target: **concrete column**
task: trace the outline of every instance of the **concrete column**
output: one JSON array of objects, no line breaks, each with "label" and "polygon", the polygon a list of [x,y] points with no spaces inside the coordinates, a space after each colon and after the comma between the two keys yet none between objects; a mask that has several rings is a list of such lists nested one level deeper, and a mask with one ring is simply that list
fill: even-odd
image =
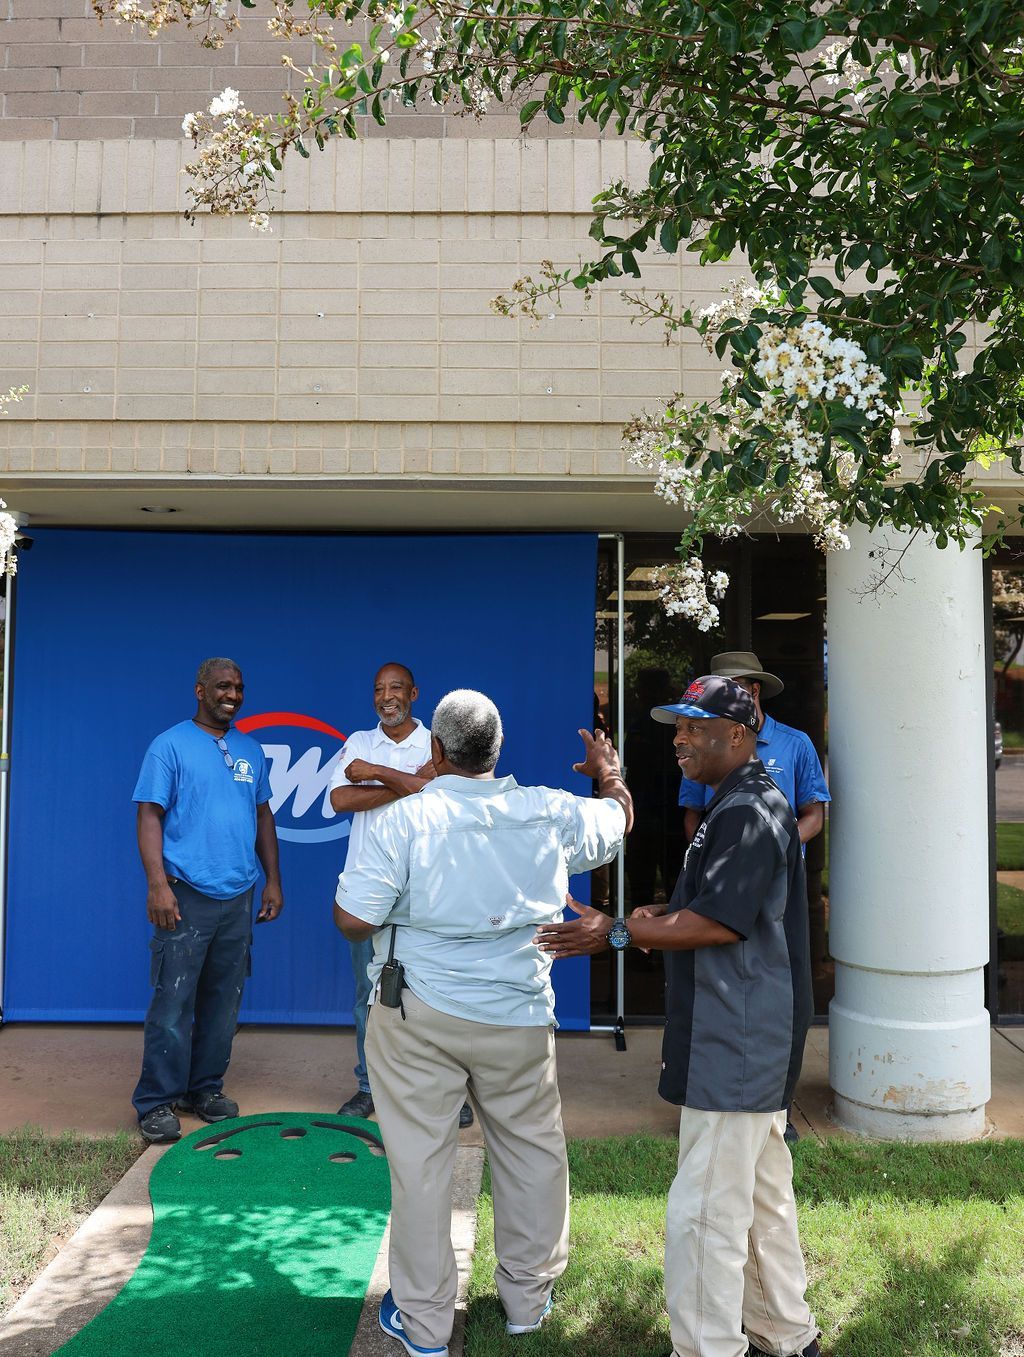
[{"label": "concrete column", "polygon": [[923,534],[914,541],[887,593],[866,594],[881,549],[906,546],[909,537],[895,532],[873,533],[856,524],[850,550],[828,556],[829,699],[829,768],[833,801],[830,836],[830,951],[836,962],[836,993],[830,1008],[830,1076],[838,1125],[870,1137],[916,1140],[964,1140],[983,1134],[990,1089],[990,1032],[982,985],[989,944],[986,676],[981,555],[975,550],[939,549]]}]

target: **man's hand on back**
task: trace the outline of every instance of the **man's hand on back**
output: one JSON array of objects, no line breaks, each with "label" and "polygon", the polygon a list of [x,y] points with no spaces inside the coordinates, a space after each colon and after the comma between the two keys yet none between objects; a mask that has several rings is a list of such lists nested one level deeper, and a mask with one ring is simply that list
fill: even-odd
[{"label": "man's hand on back", "polygon": [[555,959],[577,956],[590,955],[608,950],[608,936],[613,920],[601,911],[588,906],[567,895],[566,903],[579,917],[571,921],[555,924],[546,924],[538,927],[533,940],[545,952],[549,953]]},{"label": "man's hand on back", "polygon": [[165,882],[149,884],[147,895],[147,918],[155,927],[169,931],[173,931],[181,917],[176,897],[169,884]]}]

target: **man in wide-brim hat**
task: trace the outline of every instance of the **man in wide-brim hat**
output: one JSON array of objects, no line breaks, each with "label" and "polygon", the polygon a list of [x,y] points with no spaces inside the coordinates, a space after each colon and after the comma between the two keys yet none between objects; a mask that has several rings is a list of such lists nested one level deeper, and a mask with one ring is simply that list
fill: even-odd
[{"label": "man in wide-brim hat", "polygon": [[[708,671],[734,680],[752,696],[758,716],[757,755],[768,773],[786,795],[797,817],[797,825],[801,843],[805,844],[822,832],[825,806],[831,799],[820,761],[809,737],[802,731],[777,721],[763,711],[762,702],[780,694],[785,686],[779,677],[766,671],[755,652],[730,651],[713,655]],[[688,841],[692,839],[711,797],[709,788],[683,777],[678,801],[685,809],[685,828]]]}]

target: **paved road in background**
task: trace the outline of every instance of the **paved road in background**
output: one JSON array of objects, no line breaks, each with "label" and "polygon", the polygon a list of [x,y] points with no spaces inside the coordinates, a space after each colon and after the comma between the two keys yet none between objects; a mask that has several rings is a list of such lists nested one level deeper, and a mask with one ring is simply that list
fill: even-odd
[{"label": "paved road in background", "polygon": [[996,774],[997,819],[1001,821],[1015,821],[1024,822],[1024,757],[1004,758]]}]

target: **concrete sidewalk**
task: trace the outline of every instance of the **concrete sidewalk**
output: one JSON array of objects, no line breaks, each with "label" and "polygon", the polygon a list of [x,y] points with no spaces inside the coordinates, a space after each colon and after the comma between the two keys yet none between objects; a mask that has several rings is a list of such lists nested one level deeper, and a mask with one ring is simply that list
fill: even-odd
[{"label": "concrete sidewalk", "polygon": [[[141,1028],[135,1025],[96,1026],[16,1024],[0,1028],[0,1133],[28,1124],[55,1132],[71,1128],[94,1135],[136,1125],[129,1098],[136,1081],[141,1053]],[[557,1049],[566,1133],[570,1138],[638,1133],[675,1134],[678,1112],[657,1097],[662,1033],[661,1027],[628,1028],[626,1052],[617,1052],[609,1034],[559,1034]],[[351,1029],[246,1027],[239,1030],[226,1086],[246,1114],[297,1110],[333,1113],[353,1090],[354,1041]],[[1024,1136],[1024,1027],[1009,1027],[992,1032],[993,1095],[988,1110],[991,1135]],[[810,1031],[796,1103],[798,1128],[824,1136],[831,1135],[827,1028],[817,1026]],[[462,1144],[483,1144],[477,1126],[461,1134]],[[201,1124],[184,1117],[185,1132]]]},{"label": "concrete sidewalk", "polygon": [[[0,1114],[0,1133],[27,1124],[56,1132],[70,1127],[92,1135],[136,1126],[129,1096],[137,1080],[141,1053],[141,1025],[72,1025],[16,1024],[0,1028],[0,1086],[4,1091]],[[657,1097],[661,1039],[661,1028],[630,1029],[627,1053],[616,1052],[611,1037],[603,1034],[566,1034],[558,1036],[558,1056],[567,1135],[571,1137],[626,1134],[645,1128],[657,1134],[672,1134],[678,1115]],[[356,1089],[352,1072],[356,1054],[352,1029],[294,1028],[243,1026],[236,1037],[225,1087],[246,1114],[295,1110],[333,1112]],[[483,1144],[477,1127],[462,1135],[466,1144]],[[183,1130],[192,1130],[201,1123],[184,1117]]]},{"label": "concrete sidewalk", "polygon": [[[28,1123],[52,1131],[72,1128],[94,1134],[135,1126],[127,1095],[136,1078],[142,1038],[138,1027],[18,1026],[0,1029],[0,1086],[8,1092],[0,1111],[0,1133]],[[0,1357],[47,1357],[97,1313],[127,1281],[147,1245],[151,1226],[147,1179],[162,1150],[151,1147],[0,1324]],[[678,1112],[657,1098],[661,1028],[628,1029],[626,1052],[618,1052],[605,1034],[562,1034],[557,1044],[565,1126],[569,1138],[648,1133],[673,1136]],[[333,1112],[350,1091],[354,1043],[348,1030],[243,1028],[236,1039],[228,1087],[247,1113],[299,1110]],[[1024,1027],[992,1031],[993,1098],[989,1106],[989,1135],[1024,1136]],[[460,1269],[460,1308],[451,1357],[461,1357],[465,1291],[474,1240],[475,1208],[483,1162],[482,1138],[477,1125],[461,1133],[452,1230]],[[827,1028],[815,1028],[810,1032],[793,1118],[802,1134],[823,1137],[840,1134],[830,1120]],[[386,1236],[353,1346],[352,1357],[394,1357],[394,1344],[376,1328],[376,1310],[386,1285]],[[186,1133],[200,1123],[184,1118]]]}]

